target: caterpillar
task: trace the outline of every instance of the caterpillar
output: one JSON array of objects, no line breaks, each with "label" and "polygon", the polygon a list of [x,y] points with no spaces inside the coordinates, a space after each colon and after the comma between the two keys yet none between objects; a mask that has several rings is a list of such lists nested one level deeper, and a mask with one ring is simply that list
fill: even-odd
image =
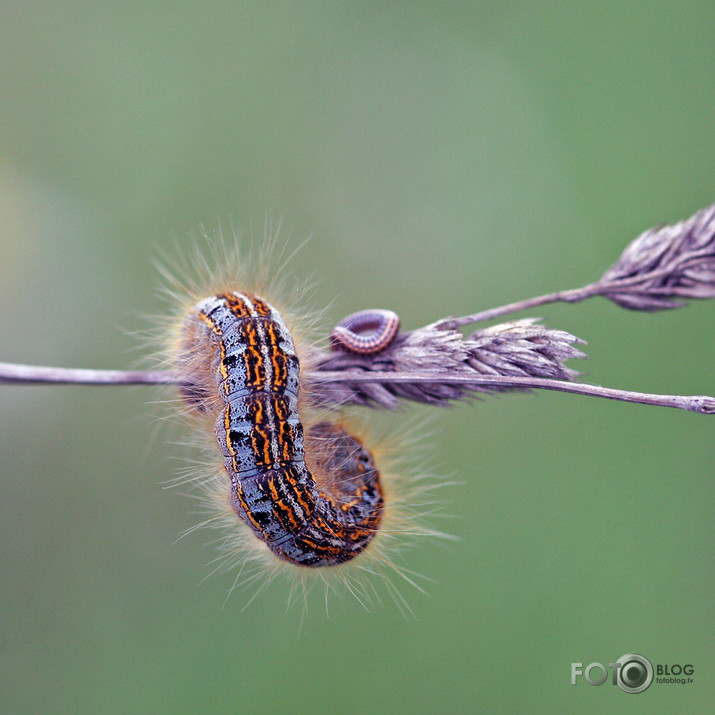
[{"label": "caterpillar", "polygon": [[[199,373],[209,378],[202,384],[193,383],[183,388],[184,398],[202,412],[212,409],[207,396],[215,391],[221,404],[215,417],[214,431],[230,482],[230,502],[234,511],[279,558],[297,565],[311,567],[336,565],[352,559],[366,548],[380,525],[384,501],[379,476],[372,457],[359,440],[338,426],[324,421],[311,426],[305,435],[299,415],[300,366],[292,338],[280,314],[267,302],[253,294],[233,292],[216,295],[199,302],[184,320],[180,362],[192,362],[195,355],[203,355],[205,364]],[[306,464],[306,446],[321,442],[327,447],[312,472]],[[314,471],[321,471],[319,488]]]},{"label": "caterpillar", "polygon": [[[236,571],[231,590],[253,591],[246,606],[277,577],[287,576],[289,605],[298,593],[304,602],[315,584],[324,588],[326,606],[329,592],[347,591],[368,609],[381,599],[373,581],[379,579],[401,612],[412,612],[393,576],[422,591],[420,575],[402,565],[403,553],[420,537],[448,537],[425,521],[441,515],[432,494],[443,485],[427,469],[430,459],[416,435],[423,430],[414,420],[398,429],[362,419],[355,411],[327,407],[312,395],[309,376],[320,347],[316,340],[322,313],[311,310],[305,282],[292,283],[293,254],[284,259],[270,221],[266,222],[265,237],[252,257],[239,252],[238,243],[204,234],[190,253],[176,252],[157,265],[164,279],[162,290],[173,320],[167,321],[166,314],[152,318],[151,343],[160,345],[159,363],[176,371],[180,384],[173,411],[188,428],[184,441],[202,451],[169,484],[189,486],[200,500],[205,518],[185,533],[204,527],[217,529],[219,553],[213,571]],[[400,322],[394,312],[373,310],[347,316],[327,343],[332,349],[372,354],[384,349],[396,336]]]}]

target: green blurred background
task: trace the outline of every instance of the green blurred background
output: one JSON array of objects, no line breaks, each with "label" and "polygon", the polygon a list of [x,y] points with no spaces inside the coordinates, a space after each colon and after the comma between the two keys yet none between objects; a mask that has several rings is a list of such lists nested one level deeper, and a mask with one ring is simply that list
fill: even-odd
[{"label": "green blurred background", "polygon": [[[356,309],[381,305],[399,311],[405,328],[593,281],[642,229],[688,216],[715,198],[715,6],[712,2],[354,3],[331,2],[0,3],[0,360],[82,367],[133,367],[142,355],[133,332],[147,326],[140,315],[157,311],[155,256],[190,245],[196,224],[253,226],[256,244],[268,209],[293,231],[294,243],[313,235],[289,267],[289,278],[315,278],[314,304],[329,305],[323,328]],[[245,596],[226,597],[234,575],[207,576],[215,553],[208,531],[174,541],[198,519],[193,501],[161,486],[181,467],[172,426],[155,433],[156,400],[170,393],[142,388],[3,387],[0,391],[1,710],[11,712],[705,712],[712,703],[712,516],[713,432],[711,420],[693,414],[558,394],[508,395],[446,410],[413,409],[381,418],[392,431],[431,416],[428,458],[433,471],[460,482],[440,493],[451,516],[435,525],[461,538],[456,542],[423,541],[405,556],[405,567],[430,577],[426,597],[405,583],[399,587],[417,617],[404,619],[387,595],[368,613],[352,597],[332,598],[328,616],[317,592],[307,613],[286,606],[287,587],[275,583],[244,611]],[[578,306],[546,306],[535,313],[589,341],[585,380],[616,387],[679,394],[714,393],[712,303],[654,315],[631,313],[596,298]],[[695,664],[694,685],[658,685],[635,697],[609,686],[569,685],[571,661],[608,663],[633,650],[658,663]]]}]

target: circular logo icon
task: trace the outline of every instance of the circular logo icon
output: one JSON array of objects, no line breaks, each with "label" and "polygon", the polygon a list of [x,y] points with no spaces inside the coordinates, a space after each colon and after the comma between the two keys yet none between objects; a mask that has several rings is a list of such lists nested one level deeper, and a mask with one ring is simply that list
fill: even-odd
[{"label": "circular logo icon", "polygon": [[616,662],[622,666],[618,669],[617,682],[618,686],[625,692],[634,694],[643,692],[652,684],[654,675],[653,667],[649,660],[640,654],[629,653],[620,657]]}]

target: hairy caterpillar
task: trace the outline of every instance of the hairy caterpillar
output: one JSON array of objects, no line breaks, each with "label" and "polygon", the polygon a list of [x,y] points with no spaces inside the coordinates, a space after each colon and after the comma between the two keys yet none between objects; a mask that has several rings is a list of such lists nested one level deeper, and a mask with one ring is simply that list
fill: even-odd
[{"label": "hairy caterpillar", "polygon": [[[329,591],[347,590],[367,607],[380,599],[372,579],[377,575],[400,610],[411,610],[391,577],[396,576],[422,591],[415,573],[401,565],[401,553],[420,536],[445,536],[424,523],[424,514],[436,515],[432,492],[438,485],[424,470],[425,457],[414,444],[414,423],[401,434],[380,429],[380,439],[356,415],[315,406],[304,378],[315,356],[316,315],[305,312],[305,290],[292,290],[292,299],[285,301],[288,262],[276,267],[275,237],[269,224],[258,259],[240,257],[238,248],[216,241],[207,259],[199,249],[158,266],[167,282],[164,290],[175,314],[171,335],[162,334],[164,362],[173,366],[183,381],[176,411],[189,424],[191,441],[202,449],[204,456],[173,482],[195,486],[207,518],[189,532],[202,525],[219,529],[217,570],[238,569],[232,590],[257,587],[252,599],[277,576],[285,573],[292,583],[289,602],[297,590],[305,596],[315,581]],[[332,349],[350,350],[352,345],[361,346],[363,354],[379,352],[395,338],[400,321],[393,312],[372,310],[350,316],[339,323],[341,337],[331,337]]]},{"label": "hairy caterpillar", "polygon": [[[379,526],[384,503],[378,475],[371,456],[357,439],[335,424],[320,421],[304,433],[298,410],[300,367],[291,336],[280,314],[267,302],[253,294],[230,292],[202,300],[184,320],[180,363],[194,360],[197,354],[208,364],[198,372],[209,379],[184,388],[184,396],[200,410],[216,414],[214,430],[230,482],[230,506],[277,557],[301,566],[329,566],[347,562],[365,549]],[[323,446],[311,473],[306,463],[306,446],[313,445],[316,452],[321,441]],[[212,404],[217,394],[220,405]]]}]

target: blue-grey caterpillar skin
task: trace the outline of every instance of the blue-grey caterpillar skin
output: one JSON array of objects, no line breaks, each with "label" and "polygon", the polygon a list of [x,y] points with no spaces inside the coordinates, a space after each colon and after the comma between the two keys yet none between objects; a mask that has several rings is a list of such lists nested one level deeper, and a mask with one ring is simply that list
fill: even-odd
[{"label": "blue-grey caterpillar skin", "polygon": [[[233,509],[279,558],[304,566],[337,565],[362,552],[375,534],[381,521],[383,498],[378,475],[371,456],[359,441],[339,427],[325,422],[314,425],[304,434],[297,407],[300,389],[300,367],[292,338],[279,313],[264,300],[248,293],[224,293],[199,302],[184,321],[182,347],[178,365],[197,369],[182,389],[184,400],[201,412],[216,411],[214,431],[230,481],[230,502]],[[312,461],[325,486],[319,488],[306,463],[306,443],[315,453]]]}]

